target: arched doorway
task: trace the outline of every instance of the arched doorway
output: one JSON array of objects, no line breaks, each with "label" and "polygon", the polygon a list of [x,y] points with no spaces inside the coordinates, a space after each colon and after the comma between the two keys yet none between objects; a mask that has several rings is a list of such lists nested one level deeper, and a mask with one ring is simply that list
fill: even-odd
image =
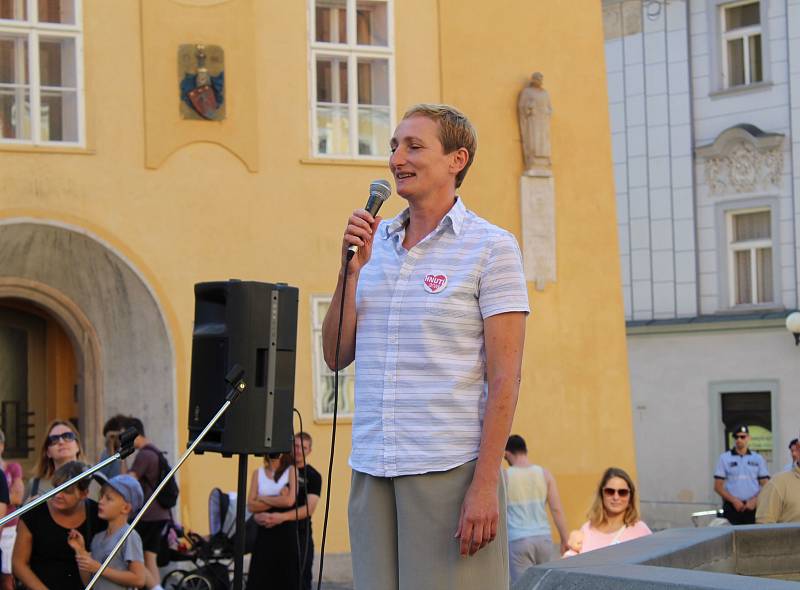
[{"label": "arched doorway", "polygon": [[[148,434],[162,448],[175,453],[176,441],[174,355],[165,321],[152,291],[131,265],[105,244],[81,230],[30,220],[10,220],[0,223],[0,307],[9,307],[9,302],[16,302],[17,312],[26,310],[32,323],[37,315],[45,322],[55,323],[65,336],[74,358],[73,397],[88,461],[97,458],[102,445],[101,432],[103,422],[111,415],[121,413],[141,417]],[[48,415],[45,411],[34,417],[36,437],[29,446],[37,446]],[[51,411],[69,411],[62,398],[48,401]]]},{"label": "arched doorway", "polygon": [[5,435],[4,457],[21,462],[26,473],[32,469],[36,460],[38,448],[36,441],[43,440],[45,425],[55,418],[69,419],[82,429],[78,400],[78,372],[75,351],[68,335],[57,319],[43,307],[23,299],[0,299],[0,376],[0,423]]}]

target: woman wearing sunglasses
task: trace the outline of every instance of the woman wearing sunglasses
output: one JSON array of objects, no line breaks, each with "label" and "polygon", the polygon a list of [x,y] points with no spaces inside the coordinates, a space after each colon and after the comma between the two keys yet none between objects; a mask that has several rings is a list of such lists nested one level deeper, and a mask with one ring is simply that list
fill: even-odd
[{"label": "woman wearing sunglasses", "polygon": [[77,429],[71,422],[62,420],[54,420],[48,426],[34,471],[34,476],[26,485],[24,498],[25,502],[48,491],[53,488],[52,479],[53,475],[57,469],[69,462],[78,460],[81,454],[80,440]]},{"label": "woman wearing sunglasses", "polygon": [[568,543],[569,549],[564,555],[565,557],[605,547],[651,534],[651,530],[639,517],[634,483],[628,474],[622,469],[611,467],[605,471],[601,479],[593,502],[588,514],[589,520],[577,531],[571,532]]}]

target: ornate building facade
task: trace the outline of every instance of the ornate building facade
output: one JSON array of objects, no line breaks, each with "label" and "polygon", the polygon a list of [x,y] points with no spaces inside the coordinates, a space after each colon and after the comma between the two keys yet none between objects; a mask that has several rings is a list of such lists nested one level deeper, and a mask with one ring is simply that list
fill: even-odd
[{"label": "ornate building facade", "polygon": [[713,490],[713,469],[717,456],[730,445],[729,433],[739,423],[747,423],[753,432],[753,447],[766,456],[772,471],[781,470],[788,460],[787,443],[800,432],[800,358],[784,325],[784,316],[798,308],[800,269],[800,3],[796,0],[663,0],[659,1],[603,0],[605,41],[620,245],[637,454],[645,516],[657,527],[687,524],[690,512],[720,504]]}]

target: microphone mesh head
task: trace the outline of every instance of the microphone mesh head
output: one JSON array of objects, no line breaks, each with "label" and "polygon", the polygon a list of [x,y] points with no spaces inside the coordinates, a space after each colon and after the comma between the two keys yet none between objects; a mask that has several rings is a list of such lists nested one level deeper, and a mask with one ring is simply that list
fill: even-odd
[{"label": "microphone mesh head", "polygon": [[371,182],[370,187],[370,194],[375,196],[381,200],[381,202],[385,201],[391,195],[392,191],[390,183],[386,180],[381,179]]}]

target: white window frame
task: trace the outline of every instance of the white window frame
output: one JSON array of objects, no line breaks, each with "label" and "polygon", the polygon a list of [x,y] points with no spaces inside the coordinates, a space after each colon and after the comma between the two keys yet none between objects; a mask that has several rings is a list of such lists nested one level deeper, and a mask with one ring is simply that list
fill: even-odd
[{"label": "white window frame", "polygon": [[[774,305],[780,295],[777,291],[774,276],[775,236],[773,234],[773,217],[774,213],[770,207],[759,207],[755,208],[736,210],[727,212],[726,216],[728,255],[729,299],[731,307]],[[760,213],[767,211],[770,215],[770,238],[734,242],[734,217],[746,214]],[[773,300],[769,301],[758,301],[758,285],[757,250],[766,247],[770,247],[773,264],[771,271],[773,278],[772,288]],[[736,253],[742,251],[749,251],[751,260],[750,270],[751,274],[751,303],[736,303],[737,284],[736,261]]]},{"label": "white window frame", "polygon": [[[394,130],[396,105],[395,92],[395,50],[394,27],[394,0],[375,0],[385,2],[387,14],[387,46],[357,45],[357,17],[356,12],[357,0],[345,0],[347,11],[346,43],[316,42],[316,5],[319,0],[309,0],[308,8],[309,54],[310,140],[310,152],[314,158],[351,160],[355,159],[364,160],[385,161],[388,157],[388,143],[386,155],[363,155],[358,153],[358,111],[357,64],[359,58],[388,59],[389,99],[389,128]],[[316,63],[319,56],[341,57],[347,60],[348,76],[348,122],[350,154],[335,154],[319,153],[318,146],[317,110],[317,80]]]},{"label": "white window frame", "polygon": [[[334,414],[322,412],[321,396],[324,391],[322,380],[324,376],[330,377],[333,373],[327,366],[324,359],[322,343],[322,325],[324,318],[319,316],[319,303],[331,303],[332,295],[312,295],[311,300],[312,336],[312,363],[314,417],[316,421],[331,421]],[[341,412],[342,387],[339,389],[339,410],[336,415],[338,419],[351,420],[354,412]],[[354,362],[346,367],[340,370],[340,377],[345,376],[355,380]]]},{"label": "white window frame", "polygon": [[[0,19],[0,33],[4,33],[27,38],[28,46],[28,60],[30,95],[30,123],[31,137],[27,139],[0,137],[0,145],[25,145],[85,147],[86,143],[83,33],[82,27],[83,17],[82,0],[74,0],[75,24],[67,24],[38,22],[38,0],[19,0],[26,3],[27,20]],[[66,141],[42,140],[41,111],[41,92],[49,89],[76,91],[77,111],[77,141]],[[40,81],[39,41],[41,36],[74,40],[75,46],[75,65],[76,87],[42,87]]]},{"label": "white window frame", "polygon": [[[721,5],[719,12],[719,23],[722,63],[723,87],[727,89],[747,86],[763,82],[765,78],[764,48],[765,40],[763,32],[763,24],[761,16],[761,0],[744,0]],[[759,24],[736,29],[732,31],[726,31],[725,16],[728,9],[755,3],[759,9]],[[744,83],[740,85],[730,85],[728,42],[737,39],[742,39],[743,47]],[[761,62],[762,80],[753,82],[751,78],[749,38],[755,35],[759,35],[761,44]]]}]

